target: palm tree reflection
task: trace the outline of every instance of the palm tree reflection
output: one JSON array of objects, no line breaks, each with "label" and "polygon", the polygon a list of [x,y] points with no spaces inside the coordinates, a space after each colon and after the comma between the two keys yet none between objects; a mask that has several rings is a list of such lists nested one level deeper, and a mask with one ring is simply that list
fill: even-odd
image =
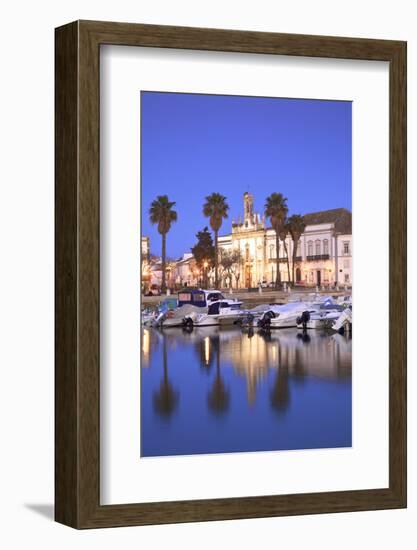
[{"label": "palm tree reflection", "polygon": [[212,387],[208,394],[208,404],[209,408],[214,414],[219,415],[224,414],[228,410],[230,402],[230,394],[229,390],[224,383],[221,376],[220,367],[220,346],[218,341],[215,351],[216,351],[216,374],[214,382]]},{"label": "palm tree reflection", "polygon": [[293,368],[292,372],[293,372],[294,379],[298,382],[304,382],[307,375],[306,368],[300,349],[295,349],[295,355]]},{"label": "palm tree reflection", "polygon": [[281,364],[277,372],[274,385],[270,394],[270,402],[273,409],[279,413],[285,412],[288,408],[290,404],[289,372],[287,365]]},{"label": "palm tree reflection", "polygon": [[166,338],[163,336],[163,377],[158,391],[154,392],[153,397],[153,404],[155,412],[162,417],[167,419],[172,415],[178,404],[179,398],[179,394],[173,387],[168,377],[167,358],[167,349]]}]

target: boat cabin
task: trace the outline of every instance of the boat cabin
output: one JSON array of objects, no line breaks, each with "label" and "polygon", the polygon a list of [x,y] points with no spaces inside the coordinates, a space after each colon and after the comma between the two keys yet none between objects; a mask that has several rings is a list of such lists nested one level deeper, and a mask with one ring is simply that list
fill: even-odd
[{"label": "boat cabin", "polygon": [[224,297],[220,291],[209,290],[195,289],[183,289],[178,294],[178,307],[185,305],[192,305],[198,307],[207,307],[213,303],[224,299]]},{"label": "boat cabin", "polygon": [[222,301],[218,300],[216,301],[211,303],[208,307],[208,315],[216,315],[220,314],[222,309],[226,309],[231,310],[240,310],[240,304],[241,306],[241,302],[231,303],[227,301]]}]

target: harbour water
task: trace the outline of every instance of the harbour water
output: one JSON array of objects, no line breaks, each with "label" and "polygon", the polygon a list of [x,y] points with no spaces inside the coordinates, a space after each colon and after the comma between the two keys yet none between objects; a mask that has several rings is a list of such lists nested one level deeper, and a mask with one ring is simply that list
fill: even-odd
[{"label": "harbour water", "polygon": [[349,337],[312,329],[304,334],[298,329],[285,329],[266,332],[236,328],[227,329],[214,326],[185,331],[181,327],[162,330],[143,328],[141,338],[141,456],[147,457],[156,456],[348,447],[352,445],[352,394],[351,373],[352,341]]}]

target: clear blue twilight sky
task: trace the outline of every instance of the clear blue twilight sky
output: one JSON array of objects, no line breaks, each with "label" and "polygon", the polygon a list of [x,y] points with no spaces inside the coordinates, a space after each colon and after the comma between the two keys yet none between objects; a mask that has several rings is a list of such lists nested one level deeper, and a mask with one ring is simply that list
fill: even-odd
[{"label": "clear blue twilight sky", "polygon": [[156,226],[150,225],[148,212],[150,205],[157,195],[166,195],[174,202],[179,220],[173,224],[167,238],[167,256],[176,258],[189,251],[196,241],[195,234],[210,223],[201,213],[205,197],[213,192],[219,192],[226,196],[230,207],[228,219],[223,222],[220,234],[231,233],[231,220],[243,215],[243,192],[248,191],[254,195],[255,212],[263,213],[266,197],[273,192],[281,192],[288,200],[289,214],[300,214],[341,207],[351,210],[351,138],[351,102],[251,97],[141,92],[141,137],[142,235],[150,236],[151,252],[160,255],[161,239]]}]

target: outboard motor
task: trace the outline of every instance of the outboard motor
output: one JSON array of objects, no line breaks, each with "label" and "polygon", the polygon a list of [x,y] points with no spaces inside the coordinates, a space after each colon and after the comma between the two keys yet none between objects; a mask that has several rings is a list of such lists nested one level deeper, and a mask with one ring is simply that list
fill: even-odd
[{"label": "outboard motor", "polygon": [[301,316],[296,319],[297,324],[302,324],[303,331],[306,331],[307,327],[307,324],[310,320],[310,313],[309,311],[305,311],[303,312],[302,312]]},{"label": "outboard motor", "polygon": [[264,315],[259,319],[258,323],[258,327],[265,329],[270,328],[272,318],[275,318],[275,313],[272,311],[268,311],[264,313]]},{"label": "outboard motor", "polygon": [[233,323],[236,325],[245,326],[245,327],[249,326],[253,326],[254,319],[254,315],[250,313],[249,313],[244,316],[244,317],[238,319]]},{"label": "outboard motor", "polygon": [[192,332],[194,323],[191,317],[185,317],[182,322],[182,325],[185,330],[189,332]]}]

